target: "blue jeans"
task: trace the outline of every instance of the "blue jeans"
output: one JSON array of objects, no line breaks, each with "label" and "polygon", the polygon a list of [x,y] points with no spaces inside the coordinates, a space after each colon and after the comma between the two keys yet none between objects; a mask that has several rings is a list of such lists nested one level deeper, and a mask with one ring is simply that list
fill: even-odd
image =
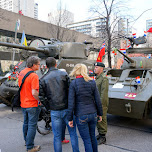
[{"label": "blue jeans", "polygon": [[33,107],[31,108],[22,108],[24,118],[23,129],[23,134],[25,142],[26,142],[27,150],[32,149],[34,146],[34,140],[36,133],[37,122],[39,117],[39,107]]},{"label": "blue jeans", "polygon": [[76,116],[76,121],[79,132],[82,139],[84,143],[85,148],[85,152],[98,152],[97,141],[95,134],[95,130],[97,121],[97,114],[95,113],[91,114],[85,115],[77,117]]},{"label": "blue jeans", "polygon": [[66,122],[62,123],[62,142],[65,138],[65,134],[66,128],[66,123],[64,123]]},{"label": "blue jeans", "polygon": [[74,126],[72,129],[68,124],[67,113],[67,109],[63,110],[61,110],[55,111],[51,110],[51,116],[52,124],[52,128],[54,136],[54,148],[55,152],[62,152],[62,142],[61,144],[63,131],[63,125],[61,124],[66,123],[66,125],[67,125],[70,136],[73,152],[79,152],[78,137],[76,131],[76,125],[74,120]]}]

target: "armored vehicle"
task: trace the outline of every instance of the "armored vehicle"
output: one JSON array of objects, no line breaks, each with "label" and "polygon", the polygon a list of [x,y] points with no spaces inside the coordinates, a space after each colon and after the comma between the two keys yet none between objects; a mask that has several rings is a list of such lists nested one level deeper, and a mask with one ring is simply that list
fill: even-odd
[{"label": "armored vehicle", "polygon": [[[140,119],[144,118],[148,118],[149,115],[151,111],[152,97],[152,59],[144,57],[129,57],[120,51],[121,50],[115,49],[124,56],[124,61],[120,69],[110,69],[106,71],[106,74],[109,79],[109,104],[108,113],[121,116]],[[143,44],[143,40],[141,43],[140,42],[141,39],[137,39],[136,41],[132,41],[132,48],[130,48],[126,49],[127,53],[146,53],[148,54],[152,53],[152,48],[133,48],[135,42],[138,44]]]},{"label": "armored vehicle", "polygon": [[28,45],[30,46],[24,46],[16,44],[1,42],[0,41],[0,46],[3,46],[17,48],[22,49],[24,50],[20,50],[20,56],[23,61],[18,63],[13,69],[10,73],[8,73],[5,77],[1,78],[0,93],[0,102],[2,102],[8,105],[12,104],[11,103],[11,100],[13,96],[17,91],[19,87],[18,86],[18,78],[19,72],[25,68],[26,66],[26,60],[29,56],[34,55],[38,55],[41,59],[40,65],[40,69],[37,73],[40,79],[47,71],[47,69],[45,63],[45,59],[48,57],[55,57],[57,60],[57,67],[60,69],[64,69],[69,73],[77,63],[82,63],[86,64],[89,70],[93,70],[93,61],[87,60],[88,55],[89,51],[87,44],[92,44],[89,42],[80,43],[74,42],[61,42],[57,40],[53,39],[47,40],[39,39],[35,39]]}]

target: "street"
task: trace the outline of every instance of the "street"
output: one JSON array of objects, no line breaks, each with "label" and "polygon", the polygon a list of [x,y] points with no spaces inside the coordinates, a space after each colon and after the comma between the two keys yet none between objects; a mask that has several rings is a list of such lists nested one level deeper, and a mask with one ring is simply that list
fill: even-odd
[{"label": "street", "polygon": [[[146,120],[139,120],[110,115],[108,115],[108,124],[107,143],[104,145],[100,145],[98,149],[99,149],[99,152],[151,152],[152,144],[152,119]],[[24,142],[22,134],[22,126],[23,122],[22,113],[20,108],[18,109],[16,109],[16,107],[14,112],[11,111],[11,107],[7,107],[6,105],[0,103],[0,152],[24,152],[26,151],[26,147],[24,146]],[[53,152],[53,135],[52,131],[50,134],[44,136],[40,134],[37,132],[35,140],[35,145],[41,145],[41,151],[44,152]],[[63,152],[72,152],[71,144],[70,143],[68,144],[63,144]],[[80,135],[79,136],[79,142],[80,152],[84,152],[84,147]],[[68,132],[66,130],[66,139],[70,139]]]}]

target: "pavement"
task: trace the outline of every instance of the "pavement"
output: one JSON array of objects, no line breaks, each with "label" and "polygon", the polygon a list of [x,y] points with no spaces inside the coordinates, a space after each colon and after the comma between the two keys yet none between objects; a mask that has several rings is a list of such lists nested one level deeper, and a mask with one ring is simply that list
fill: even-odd
[{"label": "pavement", "polygon": [[[128,118],[121,117],[110,115],[108,115],[108,124],[107,143],[103,145],[98,146],[98,148],[99,152],[152,152],[152,121],[151,119],[147,120],[139,120]],[[24,142],[22,132],[23,119],[21,109],[16,109],[16,107],[14,112],[12,112],[10,107],[3,105],[5,104],[0,104],[0,152],[24,152],[26,151],[26,147],[24,146]],[[52,131],[50,134],[44,136],[40,134],[37,132],[35,140],[35,145],[41,145],[41,152],[54,152],[53,145],[53,135]],[[71,144],[70,143],[68,144],[62,144],[63,152],[72,152]],[[80,152],[85,152],[82,140],[79,134],[78,133],[79,139],[79,144]],[[66,139],[70,139],[70,137],[67,131],[66,132]]]}]

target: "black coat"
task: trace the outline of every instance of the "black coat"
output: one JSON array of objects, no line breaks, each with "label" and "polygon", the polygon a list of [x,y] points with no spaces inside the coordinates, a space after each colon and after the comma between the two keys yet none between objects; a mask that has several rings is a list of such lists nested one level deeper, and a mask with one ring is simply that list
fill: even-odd
[{"label": "black coat", "polygon": [[[67,73],[63,71],[59,70],[56,68],[50,68],[47,74],[43,76],[40,80],[40,90],[39,94],[40,100],[45,98],[47,98],[48,99],[44,101],[48,103],[44,103],[44,105],[47,105],[47,109],[52,110],[60,110],[67,109],[68,107],[68,94],[69,84],[70,80]],[[43,104],[43,100],[42,101]],[[49,105],[49,109],[48,107]]]},{"label": "black coat", "polygon": [[73,118],[73,111],[76,116],[80,116],[97,112],[98,115],[101,116],[102,116],[102,106],[99,93],[95,82],[94,80],[91,80],[87,82],[83,79],[85,78],[77,78],[71,82],[69,89],[68,106],[69,114],[68,118],[70,122]]}]

